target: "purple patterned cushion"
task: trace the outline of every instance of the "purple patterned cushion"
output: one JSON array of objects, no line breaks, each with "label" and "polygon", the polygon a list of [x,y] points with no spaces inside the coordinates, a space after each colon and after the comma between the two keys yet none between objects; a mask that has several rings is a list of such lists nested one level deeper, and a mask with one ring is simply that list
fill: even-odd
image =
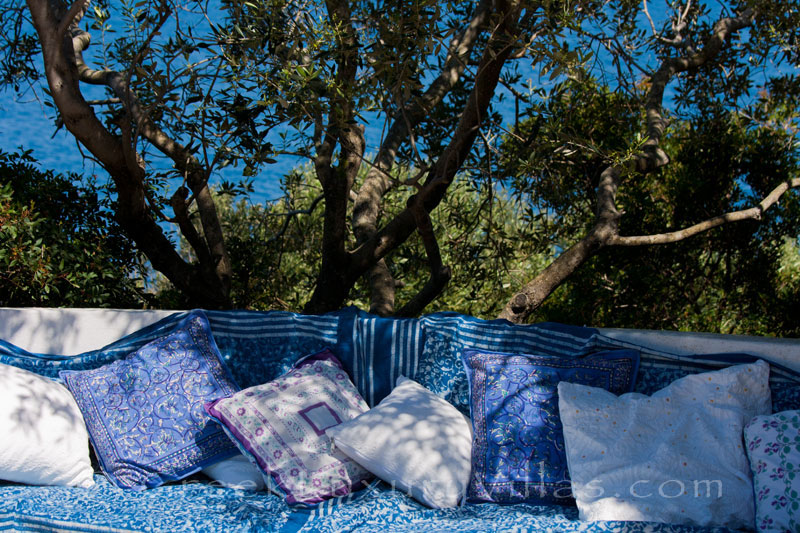
[{"label": "purple patterned cushion", "polygon": [[561,423],[559,415],[557,387],[560,380],[600,387],[620,395],[632,389],[640,353],[630,350],[619,350],[599,353],[579,359],[466,350],[462,354],[470,389],[473,431],[472,470],[467,495],[468,501],[481,502],[548,504],[574,504],[571,491]]},{"label": "purple patterned cushion", "polygon": [[113,483],[119,487],[139,490],[158,486],[165,482],[181,479],[211,464],[235,455],[238,450],[221,428],[210,420],[203,408],[206,402],[235,393],[238,388],[221,360],[205,315],[202,311],[194,311],[176,325],[173,331],[121,359],[96,369],[83,371],[63,371],[59,374],[73,394],[86,421],[90,437],[102,469]]},{"label": "purple patterned cushion", "polygon": [[242,451],[261,469],[270,488],[284,495],[287,502],[312,504],[362,488],[371,477],[369,473],[341,452],[332,448],[330,439],[324,430],[354,418],[369,408],[352,383],[339,361],[331,351],[326,349],[297,363],[293,369],[270,383],[245,389],[229,398],[225,398],[206,404],[206,411],[223,426]]}]

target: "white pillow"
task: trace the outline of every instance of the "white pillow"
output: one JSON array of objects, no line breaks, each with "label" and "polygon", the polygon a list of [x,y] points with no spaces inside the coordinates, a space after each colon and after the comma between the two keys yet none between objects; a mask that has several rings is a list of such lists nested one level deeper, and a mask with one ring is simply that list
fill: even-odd
[{"label": "white pillow", "polygon": [[0,404],[4,408],[0,416],[0,479],[34,485],[63,485],[87,488],[94,486],[93,473],[89,455],[88,435],[82,415],[75,400],[67,388],[52,380],[12,366],[0,364]]},{"label": "white pillow", "polygon": [[379,478],[404,491],[417,500],[433,508],[456,507],[463,498],[469,481],[472,442],[471,425],[468,419],[446,401],[412,380],[401,376],[392,392],[375,407],[353,419],[328,429],[325,433],[332,438],[337,448]]},{"label": "white pillow", "polygon": [[629,520],[752,529],[754,522],[754,501],[751,476],[743,442],[743,427],[753,416],[770,413],[769,367],[764,361],[752,364],[734,366],[718,371],[686,376],[650,396],[634,393],[616,396],[602,389],[563,382],[559,384],[559,408],[563,425],[568,465],[581,520]]},{"label": "white pillow", "polygon": [[214,464],[208,466],[202,469],[203,473],[211,478],[220,485],[226,488],[257,491],[265,489],[265,483],[260,470],[247,458],[243,454],[239,454]]}]

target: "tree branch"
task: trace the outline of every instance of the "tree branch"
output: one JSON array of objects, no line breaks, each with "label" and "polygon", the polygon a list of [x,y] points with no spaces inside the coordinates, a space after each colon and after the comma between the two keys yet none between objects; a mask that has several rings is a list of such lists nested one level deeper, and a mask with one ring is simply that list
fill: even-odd
[{"label": "tree branch", "polygon": [[[123,138],[113,135],[100,121],[80,91],[80,81],[108,84],[118,74],[111,71],[93,71],[82,62],[82,53],[90,43],[89,35],[73,27],[73,35],[59,34],[58,29],[65,18],[57,13],[55,5],[47,0],[28,0],[27,4],[42,48],[45,72],[54,103],[59,111],[66,127],[74,136],[101,163],[113,180],[117,191],[116,216],[125,232],[148,258],[155,269],[163,273],[197,305],[208,307],[225,307],[230,305],[228,289],[221,285],[220,281],[185,261],[176,250],[152,215],[146,201],[144,168],[132,145],[131,135],[123,127]],[[116,94],[126,103],[124,91]]]},{"label": "tree branch", "polygon": [[196,252],[201,263],[209,263],[211,259],[211,255],[206,244],[198,233],[195,227],[191,222],[188,211],[188,204],[187,200],[189,191],[186,187],[181,186],[175,191],[170,200],[170,204],[173,210],[175,216],[175,220],[178,224],[181,232],[187,240],[189,244]]},{"label": "tree branch", "polygon": [[683,12],[678,11],[677,20],[672,22],[672,29],[675,35],[672,39],[661,36],[657,31],[653,20],[649,12],[647,5],[647,0],[643,0],[643,10],[649,22],[655,39],[664,44],[677,48],[686,48],[689,43],[684,40],[683,33],[687,25],[686,18],[691,7],[691,0],[687,0]]},{"label": "tree branch", "polygon": [[312,214],[321,201],[325,196],[320,195],[315,198],[307,209],[299,209],[291,210],[285,213],[275,214],[266,213],[266,216],[284,216],[285,218],[280,230],[274,235],[267,240],[267,242],[274,242],[281,238],[286,232],[293,217],[304,214]]},{"label": "tree branch", "polygon": [[[81,82],[96,85],[103,85],[109,87],[123,103],[126,110],[142,135],[154,146],[165,155],[172,159],[177,169],[183,173],[190,172],[193,166],[199,166],[199,161],[182,145],[171,138],[156,125],[142,109],[138,99],[129,86],[124,76],[119,72],[111,70],[95,70],[90,68],[83,59],[83,53],[90,44],[91,37],[87,32],[80,30],[75,30],[72,38],[75,51],[75,58]],[[196,181],[190,184],[193,190],[202,184]]]},{"label": "tree branch", "polygon": [[602,249],[618,231],[618,222],[620,215],[616,208],[615,200],[619,179],[619,171],[614,167],[608,167],[601,176],[598,192],[598,210],[596,223],[586,236],[568,248],[531,281],[526,284],[512,297],[498,317],[517,323],[525,322],[530,316],[559,285],[584,263]]},{"label": "tree branch", "polygon": [[96,100],[92,100],[86,101],[90,105],[99,105],[97,106],[120,104],[121,100],[118,98],[110,98],[106,99]]},{"label": "tree branch", "polygon": [[614,236],[609,240],[608,245],[623,246],[636,246],[674,243],[691,237],[724,224],[749,220],[761,220],[763,213],[779,201],[784,194],[793,188],[800,187],[800,178],[796,178],[791,181],[782,183],[774,189],[756,206],[746,209],[731,212],[711,218],[678,231],[658,234],[637,236]]},{"label": "tree branch", "polygon": [[70,8],[59,24],[57,31],[56,29],[58,37],[63,37],[71,26],[78,24],[83,17],[91,1],[92,0],[76,0],[70,7]]},{"label": "tree branch", "polygon": [[647,0],[643,0],[643,10],[649,23],[651,27],[654,38],[658,39],[659,35],[652,17],[650,14],[647,2]]},{"label": "tree branch", "polygon": [[[442,70],[421,97],[396,113],[387,135],[382,143],[373,165],[360,188],[353,208],[353,231],[359,244],[374,236],[377,228],[381,199],[391,189],[392,181],[389,172],[393,165],[398,150],[428,113],[446,96],[461,77],[477,40],[486,24],[491,4],[490,0],[482,0],[476,7],[473,17],[462,32],[453,38]],[[385,262],[381,258],[369,272],[370,286],[372,290],[370,312],[388,316],[393,312],[395,283]]]},{"label": "tree branch", "polygon": [[[315,168],[325,196],[321,263],[314,292],[304,308],[307,313],[322,312],[337,308],[341,305],[351,286],[345,280],[350,258],[345,249],[347,234],[347,217],[350,194],[363,158],[365,148],[364,127],[354,123],[354,104],[350,87],[355,85],[358,68],[358,39],[351,17],[350,6],[348,0],[325,0],[329,18],[335,29],[337,50],[337,64],[336,83],[338,96],[333,97],[329,103],[327,128],[315,158]],[[333,168],[333,151],[337,143],[340,148],[337,166]]]},{"label": "tree branch", "polygon": [[675,74],[698,68],[716,56],[732,33],[752,24],[755,18],[755,11],[751,8],[747,8],[742,14],[736,17],[729,17],[721,19],[715,24],[711,35],[701,50],[686,57],[677,57],[666,59],[651,77],[651,87],[645,105],[647,124],[647,140],[645,144],[646,155],[639,160],[639,170],[642,171],[667,164],[668,159],[659,146],[667,124],[661,112],[664,93],[667,85]]},{"label": "tree branch", "polygon": [[[519,14],[519,3],[498,1],[499,22],[489,39],[475,78],[474,85],[450,142],[434,166],[419,193],[419,200],[429,213],[440,203],[453,179],[471,150],[498,83],[502,69],[514,48],[518,37],[517,21]],[[406,208],[385,226],[352,252],[351,272],[359,277],[368,268],[406,240],[417,227],[411,209]]]},{"label": "tree branch", "polygon": [[[208,171],[204,169],[197,157],[184,146],[170,137],[154,123],[148,114],[143,110],[137,97],[130,88],[129,79],[120,72],[109,70],[98,71],[90,68],[83,59],[83,53],[90,44],[90,34],[76,28],[73,32],[72,39],[75,60],[80,80],[86,83],[108,86],[122,102],[124,108],[140,134],[157,149],[172,160],[176,169],[184,175],[197,203],[204,237],[211,255],[210,263],[201,261],[201,265],[217,276],[221,282],[223,292],[229,293],[232,272],[232,268],[225,245],[223,233],[211,192],[207,185]],[[202,250],[196,250],[199,260],[206,256]],[[162,13],[160,24],[163,24],[166,13]],[[135,145],[135,139],[131,139],[131,150]]]},{"label": "tree branch", "polygon": [[419,292],[397,312],[397,316],[410,317],[418,316],[423,311],[425,307],[439,295],[451,278],[452,274],[450,267],[443,265],[442,259],[432,223],[429,214],[415,195],[410,198],[407,205],[413,214],[416,225],[425,247],[431,273],[429,280]]},{"label": "tree branch", "polygon": [[488,18],[490,0],[482,0],[477,6],[473,18],[462,33],[453,38],[443,70],[430,85],[421,98],[415,100],[405,109],[398,110],[387,135],[383,141],[373,166],[360,189],[354,210],[354,231],[359,239],[361,234],[375,228],[379,209],[380,199],[392,184],[388,171],[394,162],[398,149],[416,127],[431,109],[441,102],[460,78],[466,66],[467,60]]}]

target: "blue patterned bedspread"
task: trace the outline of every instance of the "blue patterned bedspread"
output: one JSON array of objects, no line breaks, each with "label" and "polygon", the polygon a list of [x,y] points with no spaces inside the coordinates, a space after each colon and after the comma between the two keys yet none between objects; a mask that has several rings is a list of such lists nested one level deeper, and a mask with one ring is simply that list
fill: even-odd
[{"label": "blue patterned bedspread", "polygon": [[[126,491],[115,487],[99,474],[95,488],[35,487],[0,482],[0,530],[109,532],[116,531],[206,531],[413,532],[464,531],[665,532],[728,531],[723,528],[708,529],[639,522],[580,522],[575,507],[518,505],[470,504],[451,510],[430,510],[380,481],[359,492],[312,507],[291,507],[270,493],[221,488],[198,475],[183,482],[143,491]],[[450,313],[433,314],[419,319],[388,319],[375,317],[351,308],[323,316],[309,316],[280,312],[207,312],[216,342],[241,388],[275,379],[301,357],[331,346],[344,364],[366,401],[373,406],[389,393],[398,375],[408,376],[446,398],[463,411],[468,412],[466,380],[458,355],[464,347],[506,352],[536,353],[564,357],[580,357],[595,351],[621,346],[592,329],[554,324],[515,326],[503,321],[484,321]],[[95,368],[123,356],[169,331],[185,315],[178,313],[100,350],[78,355],[32,354],[0,340],[0,361],[55,378],[59,370]],[[636,391],[650,393],[683,375],[752,360],[747,354],[687,357],[642,349],[642,359]],[[773,366],[771,384],[775,410],[800,408],[800,374]]]},{"label": "blue patterned bedspread", "polygon": [[334,501],[316,508],[292,509],[274,494],[220,488],[198,481],[165,486],[143,491],[128,491],[114,487],[101,475],[96,475],[97,485],[91,489],[59,487],[30,487],[19,485],[0,485],[0,530],[31,531],[127,532],[131,531],[166,532],[190,531],[195,532],[310,532],[331,533],[356,532],[508,532],[512,531],[561,532],[727,532],[726,528],[696,528],[644,522],[580,522],[575,507],[517,505],[469,504],[452,510],[432,510],[379,482],[343,501]]}]

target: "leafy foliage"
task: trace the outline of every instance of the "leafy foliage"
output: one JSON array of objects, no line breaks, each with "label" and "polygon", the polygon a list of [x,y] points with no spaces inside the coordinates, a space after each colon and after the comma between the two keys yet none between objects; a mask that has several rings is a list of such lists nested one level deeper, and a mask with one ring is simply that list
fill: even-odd
[{"label": "leafy foliage", "polygon": [[128,239],[122,236],[105,206],[96,183],[79,181],[77,176],[66,177],[53,172],[38,170],[34,159],[29,152],[11,154],[0,151],[0,302],[6,306],[95,307],[141,307],[144,302],[137,278],[139,268],[138,255]]},{"label": "leafy foliage", "polygon": [[596,198],[596,189],[600,174],[606,166],[623,161],[641,147],[637,143],[631,144],[642,123],[636,100],[620,92],[615,92],[591,79],[583,81],[569,81],[556,85],[547,99],[533,105],[527,113],[532,117],[518,123],[513,131],[505,136],[501,148],[498,175],[507,176],[505,181],[510,191],[522,205],[528,206],[528,216],[540,220],[547,237],[557,246],[563,247],[580,238],[590,224]]},{"label": "leafy foliage", "polygon": [[[529,271],[543,268],[552,256],[553,250],[550,242],[541,238],[542,227],[538,219],[529,217],[524,211],[527,207],[499,189],[487,195],[477,184],[464,179],[453,184],[448,193],[448,202],[435,212],[432,219],[437,240],[442,248],[442,261],[452,269],[452,278],[439,296],[426,308],[426,312],[443,311],[455,311],[488,319],[497,316],[516,286]],[[428,259],[421,239],[416,236],[411,238],[406,246],[387,262],[394,279],[401,287],[397,297],[419,293],[429,276]],[[369,287],[362,282],[351,295],[353,304],[363,308],[369,308]],[[395,192],[387,198],[387,209],[399,209],[403,207],[403,196]]]},{"label": "leafy foliage", "polygon": [[[217,194],[216,199],[233,265],[232,299],[236,308],[257,309],[297,309],[307,301],[314,289],[315,274],[321,260],[322,230],[322,193],[309,166],[302,166],[287,174],[283,181],[285,200],[267,204],[251,204],[247,199],[228,194]],[[453,269],[452,280],[426,311],[455,311],[488,318],[496,315],[514,288],[508,277],[521,277],[532,268],[541,268],[552,254],[549,244],[536,237],[539,223],[520,214],[521,206],[506,194],[495,194],[489,200],[464,179],[453,186],[449,202],[436,212],[433,220],[437,239],[443,246],[443,261]],[[387,262],[399,289],[399,297],[416,294],[428,279],[427,257],[420,237],[414,236],[402,250]],[[159,307],[185,308],[189,302],[161,278],[153,295]],[[369,308],[369,285],[362,281],[352,289],[347,303],[365,309]],[[389,195],[385,204],[387,217],[403,209],[405,198],[398,190]],[[395,179],[406,180],[412,172],[403,170]],[[183,242],[184,254],[190,249]]]},{"label": "leafy foliage", "polygon": [[[109,173],[116,219],[146,257],[177,289],[159,294],[160,305],[305,309],[317,313],[353,303],[390,313],[405,301],[518,321],[559,315],[564,321],[744,331],[794,332],[796,325],[778,318],[797,292],[790,248],[797,236],[798,155],[798,1],[612,0],[465,2],[423,0],[298,2],[291,0],[203,1],[183,0],[99,1],[83,13],[78,2],[2,2],[2,82],[17,89],[43,78],[34,54],[45,53],[49,77],[64,82],[43,88],[64,125]],[[269,165],[286,157],[310,162],[283,180],[285,199],[270,205],[251,205],[245,196],[261,181],[276,178]],[[788,187],[736,225],[709,230],[721,215],[756,205],[788,182]],[[643,252],[633,247],[655,242],[672,243]],[[367,124],[381,132],[364,136]]]},{"label": "leafy foliage", "polygon": [[[799,279],[797,241],[783,236],[800,234],[800,202],[796,195],[789,195],[760,222],[755,221],[726,226],[678,243],[652,247],[620,247],[603,251],[573,275],[535,314],[535,319],[584,323],[592,325],[795,336],[800,334],[797,321]],[[775,121],[758,122],[717,105],[689,121],[675,121],[663,143],[673,156],[671,164],[655,174],[628,177],[618,199],[623,216],[620,231],[624,235],[641,235],[690,225],[712,216],[755,204],[781,181],[788,181],[800,175],[800,154],[790,132],[774,127]],[[549,102],[541,128],[552,128],[539,143],[520,145],[518,136],[509,137],[504,153],[507,171],[515,175],[514,190],[521,196],[529,194],[541,201],[549,222],[565,244],[575,240],[592,220],[592,185],[612,154],[622,154],[641,117],[625,111],[636,108],[622,96],[589,84],[572,84],[557,100]],[[594,144],[570,145],[574,132],[589,130],[601,140]],[[522,133],[536,125],[531,120],[521,127]],[[572,195],[585,199],[564,201]]]}]

